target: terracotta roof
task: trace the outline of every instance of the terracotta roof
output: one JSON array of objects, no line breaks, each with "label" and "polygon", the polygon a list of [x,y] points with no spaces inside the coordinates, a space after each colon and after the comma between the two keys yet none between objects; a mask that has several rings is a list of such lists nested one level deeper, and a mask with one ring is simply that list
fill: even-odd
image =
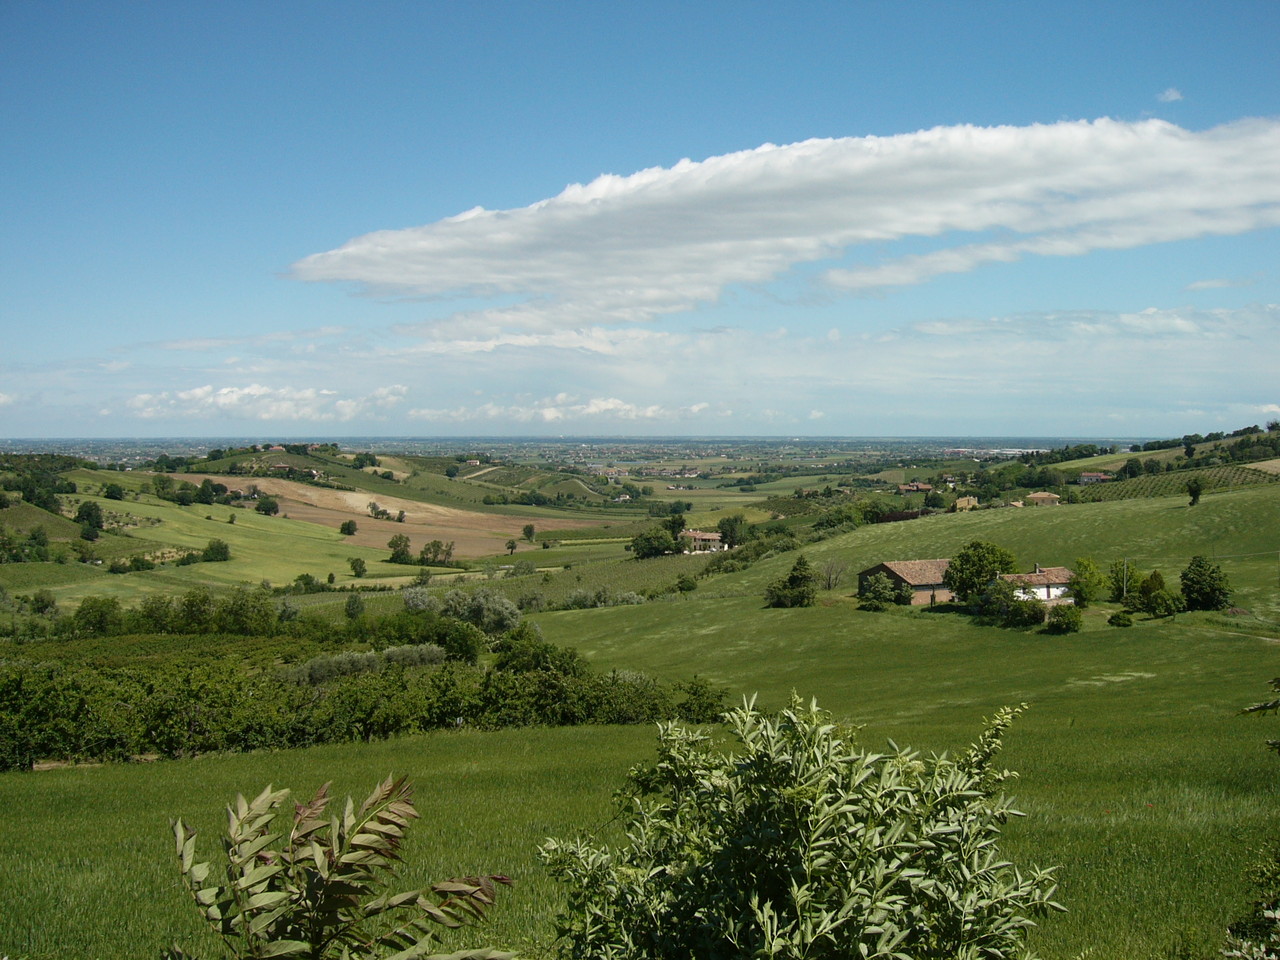
[{"label": "terracotta roof", "polygon": [[718,532],[709,532],[698,530],[684,530],[681,535],[697,541],[710,541],[719,542],[722,535]]},{"label": "terracotta roof", "polygon": [[1034,572],[1022,574],[1002,574],[1000,578],[1024,586],[1042,586],[1066,584],[1073,574],[1069,568],[1058,566],[1060,567],[1038,568]]},{"label": "terracotta roof", "polygon": [[1030,493],[1025,499],[1030,500],[1046,500],[1050,499],[1054,500],[1058,500],[1062,499],[1059,495],[1045,491]]},{"label": "terracotta roof", "polygon": [[934,559],[932,560],[888,561],[883,563],[884,567],[888,569],[911,585],[929,585],[942,583],[944,574],[949,566],[949,559]]}]

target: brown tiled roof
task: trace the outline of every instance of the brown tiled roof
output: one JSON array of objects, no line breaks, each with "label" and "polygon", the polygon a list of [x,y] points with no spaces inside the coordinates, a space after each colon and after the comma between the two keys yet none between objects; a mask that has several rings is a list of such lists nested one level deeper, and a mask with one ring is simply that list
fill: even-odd
[{"label": "brown tiled roof", "polygon": [[1060,567],[1039,568],[1034,572],[1022,574],[1002,574],[1000,578],[1024,586],[1043,586],[1065,584],[1071,579],[1072,572],[1069,568],[1058,566]]},{"label": "brown tiled roof", "polygon": [[718,542],[723,538],[719,532],[709,532],[698,530],[684,530],[681,535],[697,541],[709,541]]},{"label": "brown tiled roof", "polygon": [[935,559],[931,560],[887,561],[882,565],[904,580],[907,584],[923,586],[942,583],[944,574],[949,566],[949,559]]},{"label": "brown tiled roof", "polygon": [[1043,491],[1031,493],[1024,499],[1033,500],[1037,499],[1046,500],[1050,499],[1057,500],[1061,499],[1060,496],[1051,492]]}]

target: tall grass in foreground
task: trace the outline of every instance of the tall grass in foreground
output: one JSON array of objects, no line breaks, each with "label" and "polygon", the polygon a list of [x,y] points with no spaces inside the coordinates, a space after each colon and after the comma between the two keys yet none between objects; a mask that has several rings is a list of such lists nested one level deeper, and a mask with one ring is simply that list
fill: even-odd
[{"label": "tall grass in foreground", "polygon": [[609,798],[630,764],[651,753],[652,728],[531,729],[488,734],[457,732],[374,744],[130,766],[83,767],[0,777],[0,864],[0,956],[39,958],[155,957],[163,946],[175,941],[205,957],[221,956],[180,882],[168,821],[181,815],[199,831],[198,847],[213,855],[226,825],[223,809],[238,791],[252,795],[268,783],[290,788],[304,800],[326,779],[334,780],[333,793],[359,795],[390,771],[412,777],[421,818],[409,834],[400,886],[406,889],[458,875],[500,871],[516,879],[515,889],[501,890],[492,921],[447,944],[497,944],[536,956],[551,933],[549,918],[561,900],[536,858],[536,848],[546,836],[605,830],[612,813]]}]

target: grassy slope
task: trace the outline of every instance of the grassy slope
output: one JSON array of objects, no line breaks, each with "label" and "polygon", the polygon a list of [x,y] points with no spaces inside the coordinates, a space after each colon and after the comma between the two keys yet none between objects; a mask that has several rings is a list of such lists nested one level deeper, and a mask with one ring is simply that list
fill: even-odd
[{"label": "grassy slope", "polygon": [[[1028,817],[1009,826],[1007,852],[1019,860],[1063,865],[1062,899],[1073,912],[1050,920],[1035,938],[1047,960],[1067,960],[1090,948],[1096,957],[1150,958],[1210,955],[1226,921],[1248,901],[1241,876],[1251,848],[1272,835],[1277,768],[1260,743],[1275,726],[1233,716],[1277,672],[1274,641],[1265,624],[1197,614],[1122,630],[1104,627],[1101,610],[1091,612],[1085,634],[1063,639],[976,627],[956,616],[901,610],[877,616],[854,610],[847,586],[808,610],[762,611],[762,585],[791,566],[792,554],[701,586],[689,600],[537,617],[549,639],[578,647],[599,666],[638,668],[677,678],[695,671],[776,705],[794,688],[842,715],[867,723],[862,740],[873,746],[888,738],[936,749],[959,747],[976,735],[981,719],[1002,704],[1027,700],[1033,706],[1009,736],[1005,761],[1023,776],[1014,788]],[[390,769],[415,776],[427,816],[409,853],[405,885],[466,871],[506,869],[521,880],[486,939],[511,946],[546,938],[557,895],[534,862],[532,849],[543,835],[605,828],[608,795],[629,763],[645,755],[653,738],[649,729],[602,729],[441,735],[372,745],[128,767],[103,767],[0,776],[5,828],[0,833],[0,897],[15,908],[0,912],[0,945],[13,956],[90,958],[128,941],[140,955],[197,930],[170,863],[165,819],[178,813],[196,818],[210,850],[221,803],[237,790],[256,791],[269,781],[308,790],[337,772],[339,792],[361,792]],[[1280,524],[1276,486],[1213,496],[1189,510],[1184,498],[958,515],[866,528],[807,549],[813,561],[844,560],[853,571],[887,558],[946,556],[971,539],[989,539],[1012,549],[1023,563],[1069,563],[1077,556],[1141,556],[1144,569],[1158,564],[1172,581],[1191,553],[1218,554],[1238,590],[1238,601],[1273,622],[1280,619],[1276,545]],[[126,876],[130,897],[117,896]]]}]

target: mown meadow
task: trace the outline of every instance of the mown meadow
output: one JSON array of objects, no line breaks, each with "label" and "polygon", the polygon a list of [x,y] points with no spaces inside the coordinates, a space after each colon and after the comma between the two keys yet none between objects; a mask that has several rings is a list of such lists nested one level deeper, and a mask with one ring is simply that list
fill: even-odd
[{"label": "mown meadow", "polygon": [[[843,564],[846,580],[809,609],[765,610],[763,586],[790,568],[795,552],[763,560],[741,572],[700,580],[696,590],[663,603],[539,614],[532,618],[548,640],[576,648],[598,669],[638,670],[673,679],[696,674],[768,706],[781,707],[794,692],[861,726],[860,741],[872,749],[891,741],[926,751],[961,750],[1000,706],[1029,704],[1007,737],[1002,762],[1020,775],[1010,786],[1025,814],[1006,828],[1004,853],[1018,864],[1059,865],[1064,913],[1047,918],[1030,943],[1047,960],[1082,957],[1181,960],[1214,956],[1228,922],[1245,912],[1252,896],[1245,874],[1260,849],[1274,838],[1280,762],[1263,744],[1280,735],[1280,719],[1238,716],[1239,708],[1264,697],[1280,651],[1280,486],[1208,494],[1192,509],[1184,496],[1018,510],[992,510],[863,527],[803,548],[813,565]],[[486,927],[452,943],[492,943],[535,957],[548,954],[561,896],[534,855],[542,838],[585,832],[608,838],[616,829],[609,798],[630,766],[652,756],[653,728],[637,726],[442,732],[377,743],[125,765],[85,766],[0,775],[0,954],[19,959],[152,955],[174,940],[209,957],[217,954],[180,885],[167,820],[180,815],[200,829],[203,852],[214,853],[226,801],[274,782],[306,795],[331,778],[337,795],[362,795],[390,772],[412,776],[423,816],[407,846],[403,887],[470,872],[503,872],[515,878]],[[1194,554],[1214,557],[1228,574],[1243,613],[1189,614],[1117,628],[1105,624],[1114,604],[1089,609],[1082,633],[1060,637],[981,625],[954,611],[897,608],[880,614],[857,610],[853,575],[883,560],[947,557],[975,538],[1011,549],[1024,567],[1131,558],[1143,572],[1159,568],[1171,583]],[[676,575],[670,561],[613,560],[601,582],[633,584]]]}]

